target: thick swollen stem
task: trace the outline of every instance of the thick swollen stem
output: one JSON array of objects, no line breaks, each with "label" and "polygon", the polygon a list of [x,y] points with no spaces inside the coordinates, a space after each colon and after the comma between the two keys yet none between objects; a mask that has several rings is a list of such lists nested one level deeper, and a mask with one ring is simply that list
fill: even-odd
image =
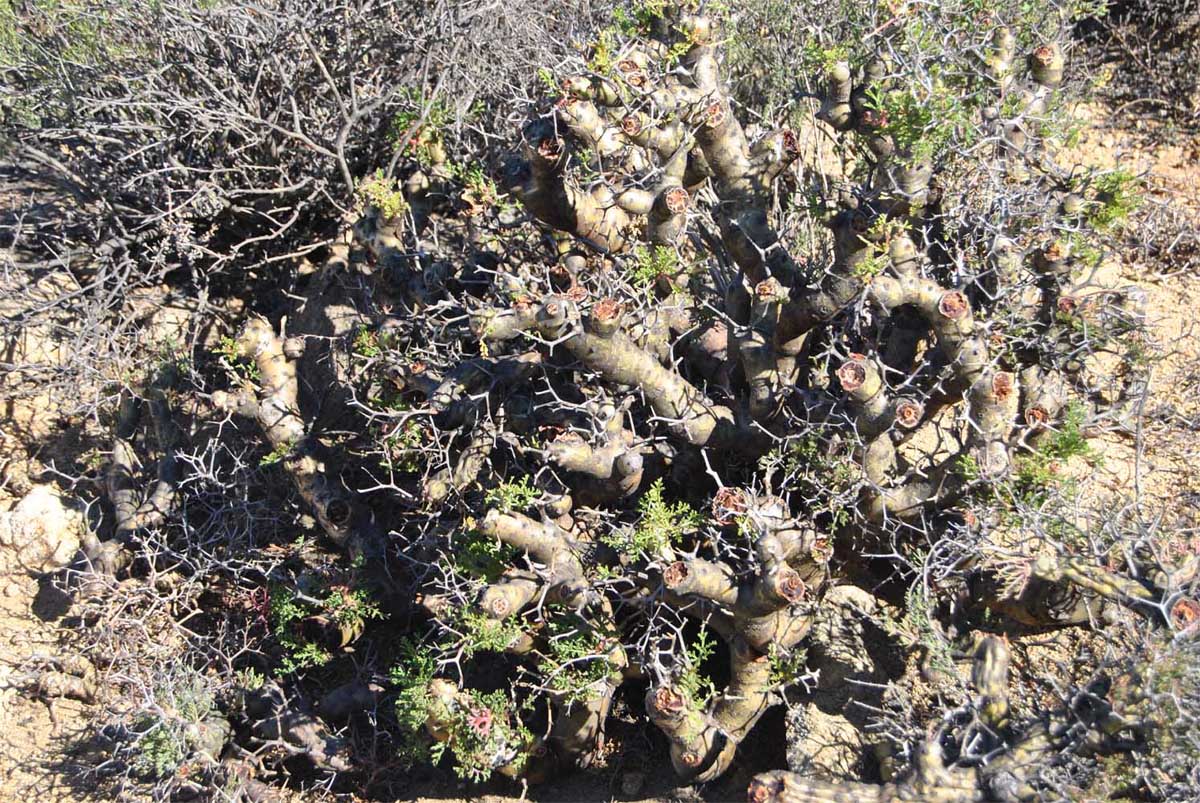
[{"label": "thick swollen stem", "polygon": [[677,373],[663,367],[653,355],[640,348],[619,329],[619,305],[596,304],[586,330],[570,333],[571,323],[576,316],[573,303],[564,298],[552,298],[543,305],[539,313],[539,326],[544,336],[552,340],[562,339],[562,345],[586,367],[599,373],[606,381],[640,388],[656,414],[670,421],[689,443],[699,446],[738,442],[737,429],[732,411],[714,403]]},{"label": "thick swollen stem", "polygon": [[772,350],[775,357],[775,370],[781,389],[796,386],[801,370],[800,356],[804,351],[808,338],[809,332],[794,333],[783,316],[783,311],[789,299],[788,291],[776,279],[768,279],[766,283],[770,289],[764,291],[761,284],[756,289],[756,300],[752,313],[752,320],[757,327],[760,320],[768,319],[770,323],[769,331],[772,342]]},{"label": "thick swollen stem", "polygon": [[[719,604],[695,595],[683,595],[674,593],[664,586],[660,587],[662,591],[661,597],[666,603],[695,620],[727,641],[737,636],[737,624],[727,608]],[[648,593],[653,594],[657,589],[647,588]],[[645,585],[652,585],[648,581]]]},{"label": "thick swollen stem", "polygon": [[818,118],[828,123],[838,131],[848,130],[853,124],[853,113],[851,105],[852,77],[849,64],[845,62],[838,62],[831,67],[827,75],[827,93],[817,114]]},{"label": "thick swollen stem", "polygon": [[663,167],[663,173],[648,213],[646,232],[648,241],[657,245],[673,246],[678,242],[686,227],[687,214],[690,203],[690,194],[682,187],[685,174],[690,143],[685,141],[677,149]]},{"label": "thick swollen stem", "polygon": [[799,571],[801,579],[808,583],[806,576],[813,575],[812,568],[823,568],[832,555],[829,540],[819,535],[815,529],[787,527],[767,532],[759,536],[755,542],[754,549],[760,563],[769,571],[777,566],[788,564]]},{"label": "thick swollen stem", "polygon": [[733,571],[725,563],[709,561],[697,558],[674,561],[663,570],[664,585],[676,594],[685,595],[694,595],[732,609],[737,603],[739,591]]},{"label": "thick swollen stem", "polygon": [[1069,583],[1046,581],[1034,575],[1029,559],[1001,566],[997,577],[984,576],[977,588],[980,598],[987,599],[986,608],[993,613],[998,613],[1024,625],[1035,628],[1087,625],[1097,621],[1109,622],[1113,608]]},{"label": "thick swollen stem", "polygon": [[812,615],[798,611],[791,607],[786,607],[761,616],[737,617],[737,630],[749,645],[760,652],[767,652],[773,644],[781,648],[791,648],[807,635],[812,626]]},{"label": "thick swollen stem", "polygon": [[259,419],[272,446],[295,444],[306,436],[306,427],[298,411],[299,386],[295,364],[285,354],[282,340],[276,336],[269,323],[265,319],[255,318],[248,323],[236,341],[239,357],[253,360],[261,377],[258,395]]},{"label": "thick swollen stem", "polygon": [[891,803],[903,799],[896,796],[897,789],[892,785],[878,785],[854,782],[833,782],[785,771],[775,771],[758,775],[750,783],[747,793],[748,803]]},{"label": "thick swollen stem", "polygon": [[163,452],[157,466],[157,480],[151,493],[140,501],[134,474],[138,460],[132,444],[140,417],[141,403],[128,394],[123,396],[118,414],[117,430],[113,445],[112,460],[105,476],[106,491],[114,507],[116,544],[125,547],[135,532],[162,524],[174,507],[180,471],[176,450],[179,438],[179,431],[172,418],[171,410],[162,389],[157,384],[149,390],[146,402],[152,413],[158,443]]},{"label": "thick swollen stem", "polygon": [[658,245],[672,246],[678,243],[686,227],[687,212],[690,204],[690,195],[681,185],[664,186],[655,199],[647,220],[647,239],[652,243]]},{"label": "thick swollen stem", "polygon": [[795,262],[780,242],[778,234],[769,224],[766,212],[755,206],[740,206],[734,205],[720,219],[722,239],[731,256],[753,285],[771,276],[788,286],[795,284],[799,269]]},{"label": "thick swollen stem", "polygon": [[453,415],[447,425],[456,426],[462,423],[465,413],[461,408],[470,408],[479,403],[473,398],[485,391],[497,388],[510,387],[526,381],[541,364],[542,357],[539,351],[530,351],[521,354],[493,359],[485,358],[463,361],[449,371],[429,396],[429,406],[435,413],[445,413],[459,407],[460,415]]},{"label": "thick swollen stem", "polygon": [[568,535],[551,521],[538,522],[522,514],[514,512],[506,513],[496,509],[490,509],[479,524],[479,530],[483,535],[495,538],[517,549],[525,551],[531,558],[547,567],[554,578],[559,581],[576,581],[584,576],[583,566]]},{"label": "thick swollen stem", "polygon": [[1034,365],[1023,369],[1020,375],[1022,394],[1023,417],[1026,425],[1035,432],[1046,429],[1054,422],[1067,403],[1069,390],[1067,383],[1058,371],[1045,371],[1040,366]]},{"label": "thick swollen stem", "polygon": [[904,778],[896,782],[878,785],[847,782],[835,783],[811,779],[790,772],[778,771],[760,774],[751,782],[748,792],[749,803],[838,803],[842,801],[877,801],[883,803],[898,801],[922,801],[926,803],[969,803],[988,799],[981,790],[982,780],[980,772],[972,768],[950,767],[945,766],[942,749],[936,740],[931,739],[918,745],[913,770]]},{"label": "thick swollen stem", "polygon": [[592,100],[602,105],[609,106],[616,106],[622,103],[618,85],[610,79],[592,75],[587,76],[577,75],[566,78],[562,82],[561,87],[565,95],[569,97]]},{"label": "thick swollen stem", "polygon": [[663,584],[672,594],[704,600],[720,606],[732,614],[736,627],[748,644],[761,651],[766,651],[772,642],[785,646],[793,645],[806,635],[811,625],[811,616],[797,612],[791,607],[805,598],[809,590],[797,570],[781,562],[775,562],[766,568],[757,580],[738,585],[731,568],[723,563],[694,558],[672,562],[663,570]]},{"label": "thick swollen stem", "polygon": [[[865,283],[857,277],[836,273],[824,281],[820,287],[814,290],[793,288],[790,299],[781,309],[779,326],[776,336],[778,342],[795,342],[819,324],[832,318],[853,301],[863,289]],[[849,268],[839,262],[837,271],[848,272]],[[872,284],[882,277],[876,277]]]},{"label": "thick swollen stem", "polygon": [[845,782],[835,783],[812,779],[791,772],[777,771],[760,774],[751,782],[748,792],[749,803],[841,803],[845,801],[875,801],[879,803],[893,803],[897,801],[926,801],[930,803],[972,803],[976,801],[1034,799],[1039,793],[1033,782],[1043,767],[1061,752],[1065,735],[1079,722],[1076,716],[1059,712],[1048,720],[1035,723],[1006,751],[979,767],[946,766],[939,743],[932,739],[919,745],[913,770],[898,781],[880,785]]},{"label": "thick swollen stem", "polygon": [[[1066,58],[1061,47],[1057,42],[1037,47],[1026,59],[1033,85],[1023,85],[1013,82],[1011,72],[1002,79],[1001,85],[1008,98],[1005,105],[1016,110],[1011,118],[998,121],[1001,138],[999,150],[1004,159],[1008,177],[1015,182],[1025,180],[1029,174],[1026,164],[1032,162],[1040,169],[1046,169],[1046,162],[1035,138],[1031,137],[1023,120],[1046,114],[1055,91],[1063,82]],[[1011,66],[1012,42],[1010,37],[997,46],[1003,47],[1007,66]],[[1000,111],[994,108],[987,112],[987,119],[999,119]]]},{"label": "thick swollen stem", "polygon": [[1039,790],[1034,783],[1041,768],[1061,750],[1063,742],[1061,735],[1062,723],[1038,723],[1022,735],[1021,739],[1008,751],[977,771],[977,786],[985,800],[1026,800],[1037,799]]},{"label": "thick swollen stem", "polygon": [[891,312],[902,306],[909,305],[916,309],[935,334],[939,346],[954,365],[960,380],[970,381],[979,375],[988,364],[988,350],[982,339],[975,334],[974,320],[968,299],[961,291],[945,289],[930,279],[911,277],[898,278],[879,276],[872,281],[869,288],[870,297],[886,311]]},{"label": "thick swollen stem", "polygon": [[751,159],[760,195],[765,195],[776,178],[796,160],[800,154],[799,140],[795,132],[790,129],[783,129],[772,132],[756,142],[751,151]]},{"label": "thick swollen stem", "polygon": [[1008,445],[1015,419],[1019,396],[1013,374],[988,370],[972,384],[968,394],[971,422],[965,449],[934,467],[924,479],[914,480],[895,487],[887,487],[896,466],[895,448],[887,434],[876,437],[865,450],[863,461],[864,473],[872,486],[867,492],[865,513],[871,521],[881,521],[888,516],[907,518],[918,516],[930,504],[943,504],[959,495],[966,488],[971,472],[964,471],[963,456],[969,456],[974,462],[981,477],[995,478],[1008,470],[1011,462]]},{"label": "thick swollen stem", "polygon": [[850,104],[853,115],[850,121],[850,127],[857,131],[864,139],[869,150],[881,161],[885,161],[895,154],[895,139],[884,130],[889,122],[887,111],[877,107],[875,100],[886,88],[882,86],[890,69],[888,63],[884,59],[876,58],[868,61],[863,70],[862,79],[853,87],[850,97]]},{"label": "thick swollen stem", "polygon": [[757,421],[765,421],[772,418],[780,412],[782,405],[780,390],[780,378],[777,371],[777,358],[774,350],[762,332],[750,329],[735,336],[739,355],[745,377],[750,389],[749,408],[751,414]]},{"label": "thick swollen stem", "polygon": [[546,453],[551,462],[566,470],[584,474],[598,479],[607,480],[620,475],[619,457],[631,452],[632,433],[627,437],[598,448],[589,444],[577,433],[569,431],[560,435],[547,446]]},{"label": "thick swollen stem", "polygon": [[549,742],[557,745],[562,754],[574,757],[577,765],[586,768],[594,762],[603,747],[604,730],[612,705],[613,697],[620,678],[619,673],[616,678],[610,678],[598,682],[590,694],[583,699],[568,696],[551,701],[555,711],[555,719],[548,737]]},{"label": "thick swollen stem", "polygon": [[998,478],[1008,471],[1011,464],[1011,458],[1008,446],[1015,422],[1020,396],[1015,376],[1008,372],[988,370],[975,381],[968,392],[968,400],[971,419],[967,443],[968,454],[974,457],[982,476],[991,479]]},{"label": "thick swollen stem", "polygon": [[299,413],[296,362],[287,356],[282,339],[276,336],[267,320],[255,318],[246,325],[236,342],[240,357],[254,360],[260,374],[260,382],[254,414],[274,449],[287,452],[281,462],[291,476],[301,496],[314,512],[322,528],[334,543],[347,548],[355,556],[376,552],[379,546],[375,523],[370,512],[326,477],[320,445],[306,433],[307,427]]},{"label": "thick swollen stem", "polygon": [[[689,72],[690,81],[695,91],[684,96],[689,98],[699,96],[706,100],[716,96],[719,88],[719,69],[717,58],[716,48],[706,41],[702,43],[693,43],[693,47],[684,55],[682,62]],[[695,102],[688,105],[694,106]]]},{"label": "thick swollen stem", "polygon": [[1068,582],[1084,590],[1121,604],[1154,603],[1158,595],[1139,582],[1116,574],[1102,567],[1076,557],[1057,557],[1042,555],[1034,560],[1031,569],[1033,577],[1052,583]]},{"label": "thick swollen stem", "polygon": [[862,264],[875,257],[877,253],[876,245],[870,238],[872,219],[866,212],[856,209],[846,209],[833,216],[826,224],[831,230],[834,236],[835,272],[844,275],[853,274]]},{"label": "thick swollen stem", "polygon": [[649,718],[669,739],[672,765],[679,776],[704,781],[721,774],[708,772],[718,765],[722,772],[731,760],[736,749],[736,743],[722,735],[710,718],[695,705],[685,693],[669,685],[652,686],[647,693],[645,705]]},{"label": "thick swollen stem", "polygon": [[728,385],[729,330],[723,320],[713,318],[685,331],[683,335],[676,343],[676,353],[682,352],[686,362],[696,374],[715,386]]},{"label": "thick swollen stem", "polygon": [[717,525],[726,526],[735,523],[753,536],[756,556],[765,571],[771,571],[799,556],[811,546],[816,534],[803,527],[792,516],[787,503],[779,497],[755,494],[747,490],[727,487],[717,492],[712,504],[712,514]]},{"label": "thick swollen stem", "polygon": [[770,658],[766,654],[751,648],[743,639],[733,639],[729,645],[731,660],[731,679],[729,685],[724,689],[713,710],[713,717],[727,738],[738,744],[743,740],[765,712],[777,701],[774,693]]},{"label": "thick swollen stem", "polygon": [[633,215],[644,216],[649,214],[655,203],[655,194],[651,191],[638,186],[623,188],[616,196],[616,203],[624,210]]},{"label": "thick swollen stem", "polygon": [[508,187],[536,218],[555,229],[572,234],[589,243],[594,248],[604,252],[621,251],[627,243],[627,232],[633,219],[617,202],[615,192],[605,184],[598,184],[590,190],[585,190],[566,180],[563,173],[564,145],[548,122],[538,119],[527,128],[527,162],[513,164],[506,177]]},{"label": "thick swollen stem", "polygon": [[635,112],[622,118],[621,127],[623,134],[636,145],[654,152],[662,159],[667,159],[686,141],[686,131],[677,119],[663,125],[657,125],[653,119],[643,113]]},{"label": "thick swollen stem", "polygon": [[486,421],[478,425],[471,435],[469,442],[459,455],[452,468],[446,467],[436,472],[424,483],[423,492],[425,501],[430,504],[440,503],[452,493],[460,493],[473,485],[489,460],[497,435],[495,426]]},{"label": "thick swollen stem", "polygon": [[1020,281],[1024,265],[1024,252],[1017,242],[1007,237],[998,236],[993,240],[988,257],[989,263],[996,273],[998,282],[1002,285],[1014,285]]},{"label": "thick swollen stem", "polygon": [[896,275],[908,278],[915,278],[919,275],[920,269],[921,257],[916,245],[912,238],[906,234],[894,235],[888,245],[888,256]]},{"label": "thick swollen stem", "polygon": [[[407,243],[408,215],[385,219],[376,207],[371,214],[364,215],[354,225],[352,235],[354,240],[367,248],[382,272],[386,272],[388,285],[392,288],[391,292],[403,297],[416,309],[426,308],[445,295],[446,283],[454,269],[447,262],[438,261],[424,265]],[[413,203],[410,212],[415,222],[412,226],[414,231],[422,231],[433,210],[431,202],[427,199],[430,187],[428,177],[418,171],[405,185],[405,194]],[[349,263],[349,242],[336,242],[330,247],[334,257],[326,260],[326,265]],[[420,189],[412,188],[418,182]]]},{"label": "thick swollen stem", "polygon": [[924,803],[970,803],[987,799],[977,787],[975,773],[971,770],[956,768],[947,769],[940,764],[940,749],[937,766],[923,769],[901,782],[876,785],[851,782],[838,783],[809,778],[798,774],[782,771],[760,774],[751,782],[748,792],[749,803],[840,803],[851,801],[869,803],[895,803],[899,801],[920,801]]},{"label": "thick swollen stem", "polygon": [[[640,486],[644,470],[644,456],[633,444],[634,436],[631,431],[619,429],[616,433],[610,434],[608,443],[600,447],[591,446],[577,433],[569,431],[563,433],[547,446],[546,453],[549,460],[563,469],[581,474],[599,481],[597,484],[608,490],[603,494],[623,498],[633,494]],[[620,417],[616,416],[616,423],[620,428]]]},{"label": "thick swollen stem", "polygon": [[807,588],[797,572],[789,566],[777,564],[765,569],[755,582],[742,585],[739,589],[738,602],[736,613],[738,617],[748,619],[772,615],[804,599],[807,593]]},{"label": "thick swollen stem", "polygon": [[982,720],[992,729],[997,730],[1007,725],[1009,709],[1008,679],[1010,654],[1007,644],[1003,639],[993,636],[986,636],[979,645],[972,668],[972,681],[979,696],[976,701],[976,707]]},{"label": "thick swollen stem", "polygon": [[758,200],[748,145],[742,126],[733,113],[730,103],[726,98],[721,97],[713,100],[700,111],[696,139],[716,180],[718,196],[725,202],[750,203]]},{"label": "thick swollen stem", "polygon": [[503,309],[488,307],[472,312],[469,318],[469,324],[472,334],[480,340],[490,342],[498,342],[512,339],[536,327],[538,306],[527,299],[523,298],[515,301],[511,307]]},{"label": "thick swollen stem", "polygon": [[160,388],[153,388],[148,402],[154,422],[156,435],[163,454],[158,463],[156,483],[151,493],[138,509],[141,527],[153,526],[164,521],[174,507],[181,470],[176,451],[181,433],[173,418],[166,396]]},{"label": "thick swollen stem", "polygon": [[494,619],[504,619],[519,612],[527,604],[536,597],[542,588],[542,584],[536,576],[520,570],[509,569],[500,580],[486,587],[480,595],[479,606],[485,614]]},{"label": "thick swollen stem", "polygon": [[[668,298],[661,299],[661,305],[655,308],[642,310],[629,321],[628,334],[631,340],[639,347],[650,353],[664,366],[672,366],[674,359],[674,333],[685,331],[690,327],[690,322],[686,322],[687,316],[681,305],[689,302],[676,294]],[[658,275],[656,282],[660,288],[669,285],[673,287],[679,276],[663,273]]]},{"label": "thick swollen stem", "polygon": [[112,458],[105,475],[105,486],[108,497],[113,506],[118,540],[123,542],[128,540],[130,535],[137,530],[137,511],[139,507],[137,487],[133,474],[137,462],[136,453],[131,442],[135,432],[139,409],[138,401],[128,396],[123,396],[118,412],[117,432],[113,442]]},{"label": "thick swollen stem", "polygon": [[718,196],[725,207],[720,217],[722,238],[732,257],[754,284],[771,274],[790,286],[798,272],[796,264],[779,242],[779,236],[769,224],[764,210],[774,177],[799,153],[795,138],[779,134],[779,158],[772,157],[773,143],[769,140],[758,153],[757,163],[752,156],[743,129],[716,78],[715,63],[707,48],[695,48],[697,65],[712,65],[712,75],[707,71],[697,71],[697,86],[708,92],[708,97],[696,111],[696,141],[708,173],[712,174]]},{"label": "thick swollen stem", "polygon": [[[607,722],[616,690],[624,680],[624,674],[629,665],[628,655],[619,642],[607,636],[601,642],[611,645],[603,655],[595,660],[604,660],[611,670],[608,675],[594,682],[584,690],[553,694],[551,700],[556,717],[549,733],[549,741],[557,745],[561,753],[574,757],[578,766],[589,767],[604,748],[604,729]],[[602,612],[602,618],[607,622],[610,633],[615,631],[610,609]]]},{"label": "thick swollen stem", "polygon": [[626,149],[619,129],[606,123],[593,103],[587,100],[582,100],[568,96],[557,105],[558,116],[572,132],[603,158],[607,158]]},{"label": "thick swollen stem", "polygon": [[254,737],[266,742],[275,742],[293,755],[304,755],[319,767],[341,771],[349,770],[350,764],[344,755],[346,746],[344,741],[333,736],[323,722],[312,712],[311,707],[303,698],[288,699],[283,690],[273,681],[255,690],[245,692],[244,703],[246,717],[252,722],[251,732]]},{"label": "thick swollen stem", "polygon": [[856,413],[855,426],[860,435],[868,439],[873,438],[886,429],[891,422],[894,408],[878,368],[863,354],[851,354],[849,359],[838,369],[837,374],[842,387],[855,402]]},{"label": "thick swollen stem", "polygon": [[390,378],[399,391],[418,394],[427,399],[432,396],[440,384],[440,380],[429,370],[426,363],[419,361],[410,364],[397,366],[392,370]]},{"label": "thick swollen stem", "polygon": [[745,377],[751,389],[750,412],[759,421],[773,418],[782,409],[785,387],[795,383],[795,358],[802,346],[802,338],[778,342],[780,312],[789,295],[781,282],[774,278],[767,278],[755,285],[751,301],[749,330],[739,332],[735,338]]},{"label": "thick swollen stem", "polygon": [[1016,39],[1007,27],[999,27],[993,32],[991,51],[986,58],[986,70],[989,77],[998,84],[1002,91],[1006,89],[1012,80],[1012,65],[1015,57]]},{"label": "thick swollen stem", "polygon": [[753,649],[740,637],[734,636],[729,642],[731,661],[731,680],[708,713],[701,711],[687,695],[670,685],[652,686],[646,697],[646,709],[651,721],[670,739],[672,763],[678,775],[694,781],[705,782],[724,774],[732,763],[737,747],[768,709],[777,702],[771,675],[771,661],[764,652]]},{"label": "thick swollen stem", "polygon": [[1048,89],[1055,89],[1062,84],[1065,66],[1065,57],[1061,46],[1056,43],[1051,43],[1037,47],[1028,57],[1028,64],[1032,78],[1039,84]]}]

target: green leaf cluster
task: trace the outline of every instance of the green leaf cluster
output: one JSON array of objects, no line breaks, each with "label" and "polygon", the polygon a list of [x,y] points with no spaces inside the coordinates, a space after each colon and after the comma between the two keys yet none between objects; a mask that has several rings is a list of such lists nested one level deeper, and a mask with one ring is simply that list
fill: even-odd
[{"label": "green leaf cluster", "polygon": [[137,753],[133,761],[133,769],[140,776],[153,779],[164,778],[173,774],[186,758],[185,745],[182,739],[166,721],[159,719],[144,719],[138,725],[146,729],[138,740],[136,746]]},{"label": "green leaf cluster", "polygon": [[408,638],[400,640],[398,661],[390,670],[390,680],[396,688],[395,713],[401,737],[398,749],[398,758],[405,767],[430,760],[430,745],[424,726],[429,714],[430,703],[429,684],[434,679],[437,667],[435,659],[429,650],[418,645]]},{"label": "green leaf cluster", "polygon": [[469,658],[480,652],[502,653],[523,635],[524,631],[520,621],[511,616],[503,620],[493,618],[479,611],[467,609],[458,609],[453,623],[461,632],[462,654],[464,658]]},{"label": "green leaf cluster", "polygon": [[367,205],[377,209],[382,218],[389,220],[399,216],[408,210],[409,207],[395,178],[387,178],[381,168],[376,173],[359,184],[356,191],[361,200]]},{"label": "green leaf cluster", "polygon": [[242,357],[236,339],[231,336],[222,336],[213,352],[223,363],[227,369],[240,379],[255,382],[261,381],[261,373],[255,361]]},{"label": "green leaf cluster", "polygon": [[642,290],[648,290],[653,287],[660,274],[672,275],[678,271],[679,265],[678,255],[674,249],[666,246],[659,245],[649,248],[639,245],[633,251],[633,263],[628,275],[634,286]]},{"label": "green leaf cluster", "polygon": [[882,134],[890,135],[902,160],[912,164],[926,163],[938,157],[957,136],[967,136],[972,129],[972,101],[935,80],[932,91],[912,86],[888,90],[873,85],[866,90],[866,106],[875,112],[883,122],[879,129]]},{"label": "green leaf cluster", "polygon": [[331,591],[323,601],[323,607],[339,625],[360,626],[371,620],[383,619],[384,615],[379,605],[365,588],[352,589],[341,587]]},{"label": "green leaf cluster", "polygon": [[540,491],[529,483],[529,476],[523,476],[519,480],[505,482],[488,491],[485,498],[488,505],[499,509],[504,512],[518,512],[530,508],[540,495]]},{"label": "green leaf cluster", "polygon": [[807,652],[801,648],[782,649],[773,643],[769,647],[768,656],[770,662],[771,680],[774,685],[781,687],[795,683],[797,678],[804,674],[807,669]]},{"label": "green leaf cluster", "polygon": [[667,0],[644,0],[640,2],[633,2],[626,5],[619,5],[613,9],[613,18],[619,30],[626,36],[636,36],[648,34],[652,31],[655,21],[663,18],[667,7]]},{"label": "green leaf cluster", "polygon": [[269,618],[272,634],[284,653],[280,662],[280,670],[286,674],[327,664],[334,656],[319,644],[302,636],[299,625],[305,619],[319,613],[328,615],[340,626],[354,628],[364,626],[367,621],[385,618],[382,610],[366,588],[333,587],[319,601],[310,601],[295,591],[281,584],[271,586],[269,597]]},{"label": "green leaf cluster", "polygon": [[464,533],[454,556],[457,568],[488,583],[496,582],[517,556],[518,550],[494,538],[487,537],[472,527]]},{"label": "green leaf cluster", "polygon": [[715,654],[716,642],[710,635],[707,627],[702,627],[699,632],[697,638],[685,648],[685,660],[674,682],[676,689],[687,697],[696,709],[704,709],[715,698],[717,691],[712,679],[700,672],[701,665]]},{"label": "green leaf cluster", "polygon": [[313,607],[301,601],[293,591],[281,585],[271,587],[269,601],[269,616],[273,636],[284,652],[280,664],[280,670],[287,675],[301,670],[325,665],[332,658],[331,654],[316,644],[301,638],[298,633],[300,621],[316,612]]},{"label": "green leaf cluster", "polygon": [[296,444],[289,442],[281,442],[273,447],[272,451],[262,457],[259,462],[260,467],[264,467],[280,463],[291,454]]},{"label": "green leaf cluster", "polygon": [[1100,230],[1109,229],[1125,221],[1140,204],[1141,200],[1139,194],[1141,183],[1137,176],[1125,170],[1118,169],[1098,176],[1092,182],[1092,188],[1095,194],[1094,199],[1088,208],[1086,216],[1089,223]]},{"label": "green leaf cluster", "polygon": [[[429,101],[418,89],[410,87],[401,91],[401,101],[406,107],[393,116],[388,133],[389,140],[403,153],[416,158],[419,163],[428,165],[434,162],[435,148],[440,145],[444,130],[453,117],[450,109],[440,100]],[[407,135],[409,140],[401,141]]]},{"label": "green leaf cluster", "polygon": [[[527,758],[527,748],[534,740],[533,733],[519,721],[512,703],[502,690],[486,693],[471,690],[467,693],[471,701],[453,711],[447,741],[433,745],[433,759],[438,760],[448,749],[453,755],[455,773],[461,778],[479,782],[486,781],[497,767],[508,765],[519,771]],[[471,723],[471,719],[484,712],[490,714],[490,725],[485,729]]]},{"label": "green leaf cluster", "polygon": [[931,610],[932,604],[919,582],[914,582],[906,594],[905,607],[902,624],[914,637],[917,642],[926,649],[929,665],[937,671],[952,674],[954,670],[954,664],[951,646],[934,623],[934,617]]},{"label": "green leaf cluster", "polygon": [[846,46],[838,44],[827,46],[815,40],[809,40],[804,43],[799,55],[800,68],[804,73],[820,76],[827,74],[837,63],[850,60],[850,51]]},{"label": "green leaf cluster", "polygon": [[1044,500],[1049,489],[1060,481],[1059,473],[1062,462],[1075,457],[1083,457],[1094,466],[1102,464],[1102,456],[1095,452],[1088,443],[1083,431],[1086,420],[1086,412],[1081,403],[1073,402],[1067,406],[1062,422],[1058,428],[1045,436],[1032,453],[1017,456],[1014,461],[1014,473],[1013,484],[1016,495],[1027,504],[1037,504]]},{"label": "green leaf cluster", "polygon": [[408,418],[391,433],[385,437],[384,444],[387,448],[392,460],[393,465],[403,471],[410,472],[418,471],[421,466],[422,453],[420,449],[426,438],[426,434],[420,422],[415,418]]},{"label": "green leaf cluster", "polygon": [[654,482],[638,502],[640,521],[632,533],[615,528],[600,537],[604,543],[625,554],[635,556],[640,554],[658,555],[674,543],[678,543],[686,532],[693,531],[703,523],[703,517],[685,502],[669,503],[664,500],[662,478]]},{"label": "green leaf cluster", "polygon": [[215,710],[215,697],[204,676],[193,670],[188,669],[171,683],[155,690],[154,698],[156,711],[165,712],[139,717],[134,729],[141,734],[135,744],[136,752],[132,761],[134,772],[143,777],[156,779],[171,776],[197,748],[197,730],[193,727],[204,722]]},{"label": "green leaf cluster", "polygon": [[547,652],[539,660],[539,670],[547,678],[551,688],[563,693],[571,700],[587,700],[595,695],[594,687],[614,673],[602,644],[601,634],[580,617],[569,615],[554,620],[550,623]]}]

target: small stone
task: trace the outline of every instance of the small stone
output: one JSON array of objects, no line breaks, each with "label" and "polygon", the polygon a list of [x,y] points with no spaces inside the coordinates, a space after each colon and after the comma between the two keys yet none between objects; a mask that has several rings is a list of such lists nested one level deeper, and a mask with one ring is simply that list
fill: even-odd
[{"label": "small stone", "polygon": [[80,549],[80,539],[86,525],[83,514],[68,503],[53,486],[37,485],[11,511],[0,513],[0,547],[6,548],[0,558],[0,563],[33,573],[51,572],[68,565]]},{"label": "small stone", "polygon": [[621,780],[621,790],[623,795],[627,797],[634,797],[639,795],[645,784],[646,778],[646,773],[639,771],[631,771],[624,774]]},{"label": "small stone", "polygon": [[787,720],[787,757],[789,770],[835,782],[857,779],[856,770],[866,749],[862,735],[854,725],[841,714],[825,712],[814,702],[790,710]]}]

